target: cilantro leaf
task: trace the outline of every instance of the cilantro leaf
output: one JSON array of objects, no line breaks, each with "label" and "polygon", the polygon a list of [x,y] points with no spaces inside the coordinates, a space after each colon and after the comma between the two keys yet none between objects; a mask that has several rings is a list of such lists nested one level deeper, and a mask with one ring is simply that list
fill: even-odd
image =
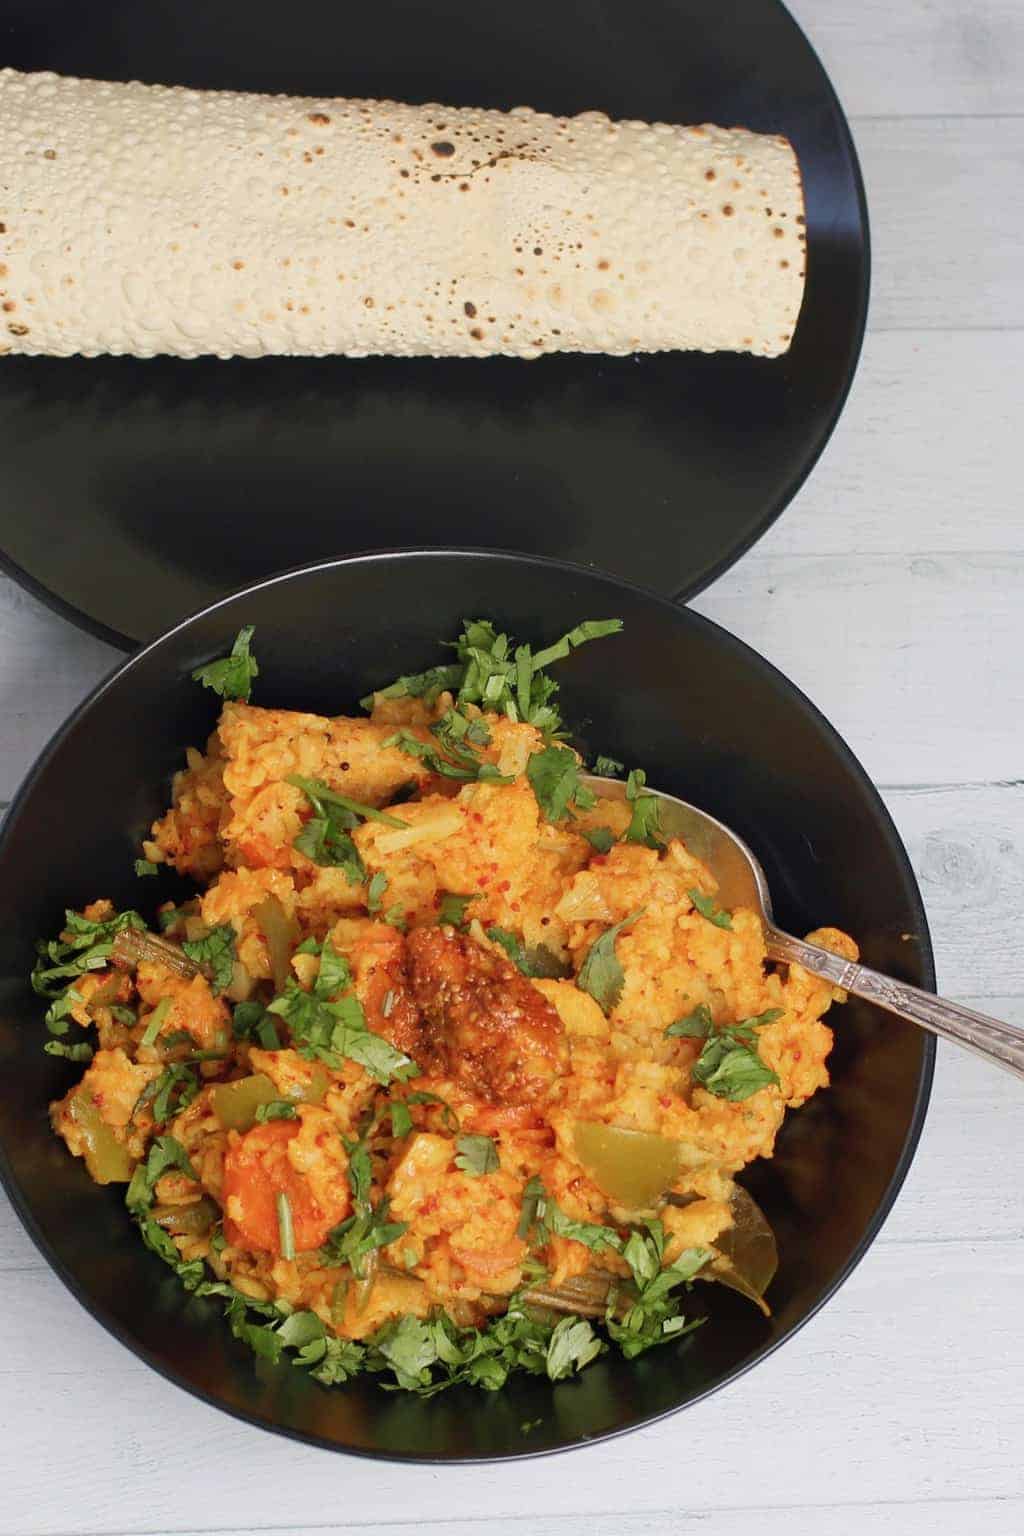
[{"label": "cilantro leaf", "polygon": [[486,930],[487,937],[499,944],[522,974],[534,979],[564,979],[572,972],[546,945],[538,945],[527,948],[521,939],[513,932],[498,926],[492,926]]},{"label": "cilantro leaf", "polygon": [[148,1103],[152,1101],[152,1113],[155,1124],[163,1124],[174,1117],[194,1101],[201,1087],[199,1075],[195,1067],[187,1063],[171,1063],[157,1077],[150,1081],[142,1091],[133,1109],[133,1116]]},{"label": "cilantro leaf", "polygon": [[624,765],[621,761],[599,753],[594,759],[593,772],[596,776],[605,777],[616,777],[624,771]]},{"label": "cilantro leaf", "polygon": [[725,1044],[727,1036],[718,1037],[705,1048],[692,1071],[693,1080],[718,1097],[735,1102],[743,1101],[762,1088],[779,1082],[777,1074],[764,1063],[756,1051],[745,1045],[737,1044],[730,1047]]},{"label": "cilantro leaf", "polygon": [[267,1044],[261,1032],[267,1023],[273,1031],[273,1020],[269,1018],[266,1007],[259,1001],[255,999],[239,1003],[234,1006],[232,1018],[232,1035],[237,1040],[248,1040],[258,1038],[264,1049],[280,1049],[280,1042],[274,1029],[274,1043]]},{"label": "cilantro leaf", "polygon": [[287,775],[286,782],[304,792],[318,814],[322,814],[321,807],[332,807],[341,816],[352,818],[343,824],[355,827],[360,821],[373,820],[396,829],[408,829],[409,823],[383,811],[352,799],[335,791],[322,780],[306,778],[297,774]]},{"label": "cilantro leaf", "polygon": [[546,1245],[552,1234],[579,1242],[593,1251],[607,1250],[622,1251],[622,1240],[614,1229],[597,1224],[579,1221],[565,1214],[547,1193],[539,1176],[533,1176],[525,1186],[517,1236],[523,1241],[529,1241],[533,1232],[535,1245],[541,1247]]},{"label": "cilantro leaf", "polygon": [[706,1003],[700,1003],[690,1014],[679,1019],[668,1025],[665,1031],[665,1036],[706,1039],[713,1031],[714,1026],[710,1008]]},{"label": "cilantro leaf", "polygon": [[44,1043],[44,1052],[53,1056],[62,1057],[74,1062],[87,1062],[91,1060],[94,1053],[91,1045],[86,1042],[68,1044],[56,1039],[50,1039]]},{"label": "cilantro leaf", "polygon": [[615,841],[614,835],[610,829],[603,825],[583,830],[583,835],[599,854],[607,855]]},{"label": "cilantro leaf", "polygon": [[54,1000],[66,992],[72,979],[90,972],[106,969],[110,961],[114,939],[124,929],[130,927],[145,931],[146,925],[141,916],[133,910],[123,911],[106,920],[91,920],[68,908],[65,913],[65,927],[59,939],[41,941],[37,947],[39,958],[31,974],[31,984],[35,993]]},{"label": "cilantro leaf", "polygon": [[466,910],[470,903],[478,898],[479,893],[461,894],[446,891],[441,893],[438,921],[442,925],[447,924],[463,930],[467,925]]},{"label": "cilantro leaf", "polygon": [[416,1065],[386,1040],[368,1029],[362,1005],[353,993],[328,1002],[315,992],[307,992],[291,977],[283,993],[279,994],[269,1006],[269,1012],[284,1019],[300,1052],[309,1057],[317,1057],[330,1066],[339,1067],[344,1059],[356,1061],[378,1082],[385,1084],[393,1078],[404,1079],[419,1074]]},{"label": "cilantro leaf", "polygon": [[558,1381],[579,1371],[604,1351],[606,1347],[594,1332],[590,1323],[584,1319],[568,1316],[561,1319],[552,1331],[546,1354],[546,1371],[550,1381]]},{"label": "cilantro leaf", "polygon": [[408,1135],[412,1131],[413,1125],[412,1118],[406,1103],[401,1100],[393,1100],[388,1106],[393,1138],[398,1139]]},{"label": "cilantro leaf", "polygon": [[699,1004],[693,1013],[670,1024],[665,1031],[666,1036],[704,1039],[705,1044],[692,1070],[693,1081],[717,1096],[733,1102],[742,1102],[763,1087],[779,1082],[778,1075],[761,1060],[757,1046],[757,1029],[783,1015],[783,1009],[770,1009],[761,1014],[729,1024],[715,1024],[707,1004]]},{"label": "cilantro leaf", "polygon": [[438,1349],[432,1330],[428,1324],[409,1314],[387,1326],[375,1338],[375,1352],[391,1367],[400,1386],[412,1389],[429,1385],[429,1369],[438,1358]]},{"label": "cilantro leaf", "polygon": [[352,985],[351,972],[347,962],[334,948],[332,940],[329,936],[324,942],[320,954],[320,967],[313,986],[314,995],[318,998],[328,999]]},{"label": "cilantro leaf", "polygon": [[395,1241],[408,1230],[408,1222],[387,1221],[387,1203],[383,1202],[375,1209],[364,1209],[341,1223],[328,1234],[321,1251],[325,1262],[330,1265],[348,1264],[357,1280],[364,1277],[364,1260],[370,1253]]},{"label": "cilantro leaf", "polygon": [[364,708],[372,707],[374,698],[422,697],[431,704],[443,690],[454,692],[458,707],[473,703],[482,709],[504,714],[513,721],[524,720],[553,736],[561,727],[561,716],[551,701],[559,686],[543,670],[584,643],[618,632],[623,627],[620,619],[582,621],[549,646],[534,653],[530,645],[515,645],[510,635],[500,632],[489,620],[465,620],[462,632],[453,645],[458,662],[399,677],[394,683],[360,700]]},{"label": "cilantro leaf", "polygon": [[568,814],[571,804],[583,809],[591,808],[596,802],[596,797],[581,781],[576,754],[568,747],[552,745],[530,755],[527,764],[527,776],[541,810],[548,822],[557,822]]},{"label": "cilantro leaf", "polygon": [[184,1148],[173,1136],[163,1135],[155,1138],[150,1147],[146,1161],[137,1165],[126,1192],[126,1204],[132,1213],[138,1215],[144,1213],[152,1202],[153,1191],[158,1180],[165,1173],[176,1168],[195,1181],[197,1176]]},{"label": "cilantro leaf", "polygon": [[672,1264],[662,1268],[663,1234],[660,1223],[651,1222],[647,1239],[635,1232],[623,1254],[631,1264],[638,1295],[620,1318],[615,1315],[617,1296],[611,1294],[605,1323],[609,1333],[626,1357],[632,1359],[654,1346],[681,1337],[699,1325],[702,1318],[687,1323],[672,1292],[692,1279],[711,1257],[709,1250],[698,1248],[685,1249]]},{"label": "cilantro leaf", "polygon": [[192,678],[225,699],[248,701],[251,695],[252,681],[259,673],[259,667],[249,648],[255,627],[247,625],[238,632],[229,656],[196,668],[192,674]]},{"label": "cilantro leaf", "polygon": [[[423,741],[408,729],[402,728],[394,733],[381,743],[382,747],[397,747],[409,755],[423,762],[429,772],[451,779],[467,782],[478,780],[511,784],[513,777],[502,775],[494,765],[482,761],[473,753],[461,748],[452,748],[453,737],[448,736],[448,748],[457,760],[446,757],[433,745]],[[434,732],[438,727],[430,727]]]},{"label": "cilantro leaf", "polygon": [[165,933],[172,928],[176,927],[185,917],[195,915],[195,904],[190,902],[179,906],[171,906],[157,912],[157,923],[161,933]]},{"label": "cilantro leaf", "polygon": [[260,1124],[283,1119],[297,1119],[297,1113],[294,1103],[284,1100],[274,1100],[257,1106],[255,1113],[255,1121]]},{"label": "cilantro leaf", "polygon": [[383,921],[404,934],[407,928],[406,915],[406,910],[403,904],[399,902],[388,908],[383,915]]},{"label": "cilantro leaf", "polygon": [[598,1004],[607,1016],[620,1000],[625,980],[624,972],[615,950],[615,943],[620,933],[636,921],[645,909],[641,907],[607,930],[590,946],[576,980],[577,987],[591,995]]},{"label": "cilantro leaf", "polygon": [[380,910],[384,893],[389,883],[388,878],[382,871],[376,871],[367,885],[367,908],[369,913],[374,914]]},{"label": "cilantro leaf", "polygon": [[464,675],[464,667],[457,663],[448,665],[436,666],[421,673],[400,676],[391,684],[364,697],[359,701],[362,708],[371,709],[376,698],[391,699],[406,697],[423,698],[428,706],[432,705],[440,693],[458,687]]},{"label": "cilantro leaf", "polygon": [[706,919],[718,927],[728,930],[732,930],[732,916],[726,911],[718,907],[711,897],[702,894],[698,889],[692,888],[687,893],[696,910]]},{"label": "cilantro leaf", "polygon": [[661,834],[660,819],[660,800],[655,795],[642,793],[647,777],[642,769],[634,769],[629,773],[626,789],[626,798],[632,807],[632,817],[624,836],[625,841],[639,843],[657,850],[663,849],[665,845]]},{"label": "cilantro leaf", "polygon": [[455,1166],[469,1175],[479,1177],[495,1172],[500,1168],[500,1161],[495,1143],[491,1137],[484,1135],[461,1135],[456,1140],[457,1154],[455,1158]]},{"label": "cilantro leaf", "polygon": [[290,774],[287,781],[306,795],[313,812],[293,841],[293,847],[321,867],[342,867],[350,884],[360,884],[366,880],[366,871],[350,832],[364,818],[381,819],[402,829],[408,824],[334,793],[323,781]]},{"label": "cilantro leaf", "polygon": [[211,987],[215,995],[223,991],[231,982],[235,959],[235,930],[230,922],[213,928],[202,938],[192,941],[184,941],[181,947],[185,954],[199,965],[209,967],[211,975]]}]

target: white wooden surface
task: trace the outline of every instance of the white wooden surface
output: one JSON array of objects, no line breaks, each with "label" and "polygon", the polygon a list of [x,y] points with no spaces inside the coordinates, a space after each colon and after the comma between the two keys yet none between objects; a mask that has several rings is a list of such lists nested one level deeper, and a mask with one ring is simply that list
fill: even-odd
[{"label": "white wooden surface", "polygon": [[[881,1238],[838,1299],[757,1372],[676,1420],[612,1444],[512,1469],[384,1469],[289,1444],[228,1420],[153,1376],[87,1318],[44,1267],[0,1196],[0,1533],[364,1533],[382,1528],[394,1536],[671,1536],[818,1536],[957,1536],[971,1529],[1002,1536],[1024,1530],[1024,1152],[1024,1091],[965,1056],[941,1050],[930,1119],[905,1191]],[[1024,1024],[1024,724],[1024,503],[1021,470],[1024,337],[1024,0],[798,0],[793,6],[825,60],[853,122],[873,213],[875,280],[867,346],[848,408],[818,470],[774,531],[696,605],[766,653],[821,705],[878,781],[911,851],[933,925],[941,984],[948,993]],[[0,579],[0,801],[8,799],[44,739],[115,657]]]}]

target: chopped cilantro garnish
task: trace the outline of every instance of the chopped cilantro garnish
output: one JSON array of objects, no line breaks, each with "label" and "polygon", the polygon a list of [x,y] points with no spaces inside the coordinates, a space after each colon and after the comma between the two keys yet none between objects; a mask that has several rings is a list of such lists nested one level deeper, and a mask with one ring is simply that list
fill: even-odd
[{"label": "chopped cilantro garnish", "polygon": [[372,707],[375,696],[384,699],[407,697],[423,698],[429,707],[441,692],[457,688],[463,679],[465,668],[460,664],[454,663],[449,665],[433,667],[422,673],[399,676],[392,684],[360,699],[360,704],[365,710]]},{"label": "chopped cilantro garnish", "polygon": [[93,1055],[93,1047],[86,1042],[68,1044],[58,1039],[50,1039],[44,1043],[44,1052],[53,1056],[62,1057],[74,1062],[87,1062],[91,1060]]},{"label": "chopped cilantro garnish", "polygon": [[335,1227],[328,1236],[321,1251],[325,1263],[332,1265],[348,1264],[357,1279],[363,1278],[365,1271],[364,1261],[372,1252],[397,1240],[408,1229],[408,1223],[387,1221],[386,1201],[375,1210],[365,1207]]},{"label": "chopped cilantro garnish", "polygon": [[158,867],[156,863],[147,859],[140,858],[136,858],[134,862],[134,869],[137,876],[142,877],[155,876],[158,872]]},{"label": "chopped cilantro garnish", "polygon": [[229,655],[193,670],[192,678],[226,699],[248,701],[251,695],[252,681],[259,673],[259,667],[250,650],[254,627],[248,624],[238,632]]},{"label": "chopped cilantro garnish", "polygon": [[493,1173],[499,1169],[500,1162],[496,1146],[492,1138],[485,1135],[461,1135],[456,1140],[457,1154],[455,1158],[455,1166],[471,1176],[478,1177]]},{"label": "chopped cilantro garnish", "polygon": [[735,1102],[742,1102],[763,1087],[779,1082],[778,1075],[762,1061],[758,1052],[756,1030],[782,1016],[783,1009],[770,1009],[759,1015],[727,1024],[715,1024],[707,1004],[699,1004],[693,1012],[669,1025],[665,1032],[666,1036],[702,1039],[706,1042],[692,1070],[692,1080],[714,1095]]},{"label": "chopped cilantro garnish", "polygon": [[565,979],[570,973],[569,969],[547,946],[539,944],[528,948],[516,934],[499,926],[492,926],[486,930],[487,937],[501,946],[509,958],[524,975],[534,979]]},{"label": "chopped cilantro garnish", "polygon": [[320,965],[314,985],[314,992],[317,998],[329,999],[352,985],[351,972],[347,962],[334,948],[332,940],[328,937],[323,943],[320,953]]},{"label": "chopped cilantro garnish", "polygon": [[623,1244],[617,1232],[603,1225],[579,1221],[565,1214],[547,1193],[540,1178],[534,1175],[525,1186],[517,1234],[522,1241],[529,1241],[532,1233],[535,1246],[544,1247],[552,1234],[579,1242],[593,1251],[605,1249],[621,1252]]},{"label": "chopped cilantro garnish", "polygon": [[640,917],[644,909],[640,908],[630,914],[619,923],[607,929],[590,947],[575,982],[579,988],[592,996],[607,1016],[620,1000],[625,980],[624,972],[615,950],[615,943],[620,933]]},{"label": "chopped cilantro garnish", "polygon": [[383,921],[403,933],[407,930],[406,910],[403,904],[399,902],[389,907],[383,914]]},{"label": "chopped cilantro garnish", "polygon": [[[233,1010],[232,1023],[232,1034],[236,1040],[250,1040],[259,1035],[260,1026],[269,1018],[264,1004],[255,999],[236,1004]],[[279,1049],[279,1043],[277,1046],[263,1047],[269,1049]]]},{"label": "chopped cilantro garnish", "polygon": [[211,975],[211,986],[214,994],[219,994],[230,984],[235,962],[235,931],[231,923],[226,923],[213,928],[202,938],[192,941],[184,941],[181,947],[185,954],[198,964],[209,968]]},{"label": "chopped cilantro garnish", "polygon": [[698,889],[692,888],[687,893],[696,910],[707,920],[716,926],[728,930],[732,930],[732,918],[728,911],[718,907],[710,896],[702,894]]},{"label": "chopped cilantro garnish", "polygon": [[350,884],[365,882],[366,872],[350,832],[364,820],[372,819],[403,830],[409,823],[338,794],[321,780],[291,774],[286,781],[306,794],[314,813],[294,839],[293,846],[320,866],[342,867]]},{"label": "chopped cilantro garnish", "polygon": [[381,910],[383,896],[389,882],[387,876],[381,871],[376,871],[368,883],[367,888],[367,908],[369,913],[374,914]]},{"label": "chopped cilantro garnish", "polygon": [[159,911],[157,915],[157,923],[161,933],[165,933],[170,929],[178,925],[185,917],[194,915],[194,906],[190,903],[180,906],[172,906]]},{"label": "chopped cilantro garnish", "polygon": [[148,1103],[152,1103],[152,1114],[156,1124],[164,1124],[192,1103],[201,1087],[199,1075],[194,1066],[188,1063],[174,1063],[169,1065],[143,1089],[133,1109],[133,1116]]},{"label": "chopped cilantro garnish", "polygon": [[607,1347],[595,1333],[591,1324],[585,1319],[568,1316],[561,1319],[554,1328],[549,1341],[545,1359],[546,1371],[550,1380],[557,1381],[576,1373],[603,1352]]},{"label": "chopped cilantro garnish", "polygon": [[[438,737],[451,755],[446,757],[436,746],[423,741],[408,729],[402,728],[382,742],[382,748],[396,747],[423,763],[429,772],[451,779],[468,782],[473,781],[511,783],[513,778],[501,774],[495,765],[480,760],[474,753],[454,744],[454,737],[450,734]],[[440,723],[430,729],[439,734]]]},{"label": "chopped cilantro garnish", "polygon": [[581,809],[591,809],[596,803],[596,797],[581,781],[576,754],[568,747],[552,745],[530,755],[527,764],[527,776],[541,810],[549,822],[557,822],[568,814],[572,804]]},{"label": "chopped cilantro garnish", "polygon": [[[457,663],[398,678],[394,683],[376,693],[380,698],[422,697],[431,704],[442,690],[454,693],[458,705],[475,704],[483,710],[505,714],[509,719],[533,724],[550,736],[558,732],[562,723],[558,709],[551,701],[558,686],[543,670],[586,642],[618,632],[623,627],[620,619],[583,621],[551,645],[536,652],[528,645],[516,646],[509,634],[498,632],[489,620],[466,620],[461,636],[453,644],[458,659]],[[365,709],[373,706],[373,693],[360,701]]]},{"label": "chopped cilantro garnish", "polygon": [[593,772],[596,776],[605,777],[616,777],[624,771],[624,764],[618,760],[606,755],[598,754],[594,761]]},{"label": "chopped cilantro garnish", "polygon": [[617,1296],[611,1296],[605,1322],[609,1332],[627,1358],[633,1358],[654,1346],[680,1337],[700,1324],[701,1318],[688,1323],[679,1311],[678,1303],[671,1293],[681,1285],[690,1282],[711,1256],[707,1249],[691,1248],[684,1250],[672,1264],[663,1267],[664,1247],[664,1231],[661,1222],[649,1221],[646,1236],[634,1230],[622,1251],[630,1266],[637,1294],[623,1313],[616,1308]]},{"label": "chopped cilantro garnish", "polygon": [[624,836],[625,841],[640,843],[657,850],[665,847],[660,825],[660,799],[649,793],[642,793],[647,777],[642,769],[634,769],[629,773],[626,789],[626,798],[632,808],[632,817]]},{"label": "chopped cilantro garnish", "polygon": [[164,1021],[172,1006],[172,998],[165,996],[159,1000],[150,1016],[140,1041],[141,1046],[152,1047],[155,1043],[161,1031]]},{"label": "chopped cilantro garnish", "polygon": [[418,1073],[415,1064],[386,1040],[368,1030],[362,1005],[353,992],[331,1000],[338,991],[352,983],[346,961],[334,952],[328,940],[322,949],[320,972],[311,992],[307,992],[292,977],[270,1005],[269,1012],[284,1019],[300,1052],[308,1057],[317,1057],[330,1066],[339,1067],[344,1059],[356,1061],[378,1082],[385,1084],[393,1078],[405,1079]]},{"label": "chopped cilantro garnish", "polygon": [[163,1174],[174,1169],[179,1170],[195,1181],[197,1176],[184,1147],[171,1135],[160,1135],[151,1143],[146,1161],[137,1165],[126,1192],[126,1204],[132,1213],[138,1215],[144,1213],[151,1203],[155,1185]]},{"label": "chopped cilantro garnish", "polygon": [[583,830],[583,835],[599,854],[607,855],[615,841],[614,835],[610,829],[603,825]]},{"label": "chopped cilantro garnish", "polygon": [[99,921],[90,920],[69,909],[65,914],[65,928],[60,938],[38,944],[39,957],[31,975],[32,988],[40,995],[54,999],[65,993],[71,979],[94,971],[106,969],[109,964],[115,937],[124,929],[129,927],[145,930],[144,920],[133,910],[124,911],[107,920]]},{"label": "chopped cilantro garnish", "polygon": [[466,910],[470,903],[478,898],[479,893],[461,894],[446,891],[441,893],[440,904],[438,914],[438,922],[462,929],[467,927]]},{"label": "chopped cilantro garnish", "polygon": [[297,1118],[297,1111],[293,1102],[285,1100],[275,1100],[259,1105],[255,1111],[255,1121],[260,1124],[283,1119],[291,1120]]},{"label": "chopped cilantro garnish", "polygon": [[406,1103],[400,1099],[389,1102],[388,1110],[391,1122],[392,1136],[397,1139],[408,1135],[413,1127],[413,1121]]},{"label": "chopped cilantro garnish", "polygon": [[320,815],[320,805],[333,807],[339,812],[354,819],[346,824],[353,826],[364,820],[373,820],[396,829],[408,829],[409,823],[379,809],[354,800],[335,791],[322,780],[305,778],[297,774],[287,775],[286,782],[302,790]]}]

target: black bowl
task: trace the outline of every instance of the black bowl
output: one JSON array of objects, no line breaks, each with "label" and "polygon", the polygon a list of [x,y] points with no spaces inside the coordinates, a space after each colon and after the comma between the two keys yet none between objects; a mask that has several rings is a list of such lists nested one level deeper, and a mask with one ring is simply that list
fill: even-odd
[{"label": "black bowl", "polygon": [[560,666],[563,711],[584,744],[646,767],[651,783],[702,805],[741,832],[765,863],[780,922],[798,933],[831,922],[856,935],[868,963],[918,985],[933,985],[930,945],[920,898],[903,849],[880,799],[849,751],[807,699],[757,655],[708,621],[636,588],[570,565],[495,553],[431,551],[361,556],[281,575],[206,609],[127,661],[81,707],[48,747],[9,813],[0,842],[0,1165],[14,1205],[44,1255],[90,1312],[154,1368],[208,1401],[250,1421],[328,1447],[395,1459],[476,1460],[551,1451],[636,1427],[694,1401],[753,1365],[814,1314],[865,1253],[902,1183],[921,1129],[932,1075],[933,1041],[915,1028],[856,1002],[837,1013],[832,1088],[788,1118],[773,1161],[753,1167],[746,1178],[777,1230],[781,1254],[770,1323],[732,1293],[704,1285],[693,1292],[709,1321],[686,1339],[631,1363],[611,1354],[566,1384],[522,1377],[494,1396],[460,1388],[428,1402],[382,1391],[370,1380],[326,1390],[289,1365],[269,1366],[232,1339],[215,1302],[187,1298],[169,1270],[142,1247],[124,1212],[122,1190],[97,1188],[48,1131],[46,1103],[65,1090],[75,1070],[44,1054],[40,1003],[26,984],[35,938],[58,930],[63,907],[108,894],[120,905],[151,903],[181,886],[137,881],[131,869],[140,836],[167,802],[168,780],[187,744],[202,744],[213,723],[215,700],[188,680],[191,668],[221,652],[243,622],[257,625],[258,701],[338,714],[367,689],[432,661],[466,615],[487,615],[526,639],[551,639],[581,618],[621,616],[624,634],[581,650]]}]

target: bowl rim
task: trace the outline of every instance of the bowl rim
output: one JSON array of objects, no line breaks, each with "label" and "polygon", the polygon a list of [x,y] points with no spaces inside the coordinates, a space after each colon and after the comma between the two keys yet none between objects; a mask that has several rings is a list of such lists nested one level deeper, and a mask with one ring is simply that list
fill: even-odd
[{"label": "bowl rim", "polygon": [[[933,947],[920,890],[900,835],[876,787],[846,742],[809,697],[759,652],[714,621],[673,600],[606,571],[570,561],[515,551],[461,546],[418,546],[372,550],[291,567],[214,599],[116,663],[59,726],[25,775],[0,825],[0,869],[12,830],[31,798],[35,785],[72,731],[87,717],[95,704],[152,653],[195,624],[241,598],[315,575],[363,564],[379,567],[398,561],[472,558],[499,564],[535,565],[557,570],[565,576],[604,580],[639,598],[716,635],[727,650],[793,694],[871,802],[880,831],[905,871],[911,894],[923,982],[934,990],[935,978]],[[926,1033],[909,1129],[884,1193],[845,1265],[797,1321],[758,1349],[740,1365],[717,1378],[687,1400],[640,1419],[553,1447],[516,1449],[502,1454],[456,1456],[404,1453],[343,1445],[327,1436],[301,1431],[230,1404],[188,1381],[152,1355],[102,1304],[95,1301],[50,1247],[15,1176],[0,1140],[0,1182],[17,1216],[42,1257],[88,1314],[134,1355],[169,1382],[205,1404],[247,1424],[302,1444],[374,1461],[416,1465],[483,1465],[555,1456],[650,1427],[692,1407],[743,1376],[782,1347],[830,1302],[856,1269],[880,1232],[901,1190],[918,1147],[930,1099],[936,1054],[936,1037]]]}]

